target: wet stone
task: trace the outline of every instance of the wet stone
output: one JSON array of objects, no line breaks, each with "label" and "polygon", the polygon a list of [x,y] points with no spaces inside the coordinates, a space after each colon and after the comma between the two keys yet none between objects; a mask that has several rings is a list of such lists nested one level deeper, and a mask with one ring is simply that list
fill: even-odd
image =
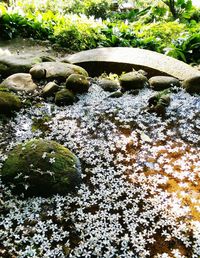
[{"label": "wet stone", "polygon": [[42,96],[45,97],[50,97],[55,95],[55,94],[59,89],[59,85],[58,85],[54,82],[48,82],[50,83],[46,84],[42,90]]},{"label": "wet stone", "polygon": [[66,83],[66,88],[70,90],[74,93],[81,93],[79,94],[83,93],[88,92],[89,87],[89,85],[90,87],[89,82],[86,76],[78,74],[72,74],[67,78]]},{"label": "wet stone", "polygon": [[149,79],[150,86],[153,90],[160,91],[161,91],[168,88],[174,87],[177,86],[175,87],[180,87],[180,81],[177,79],[173,77],[167,76],[154,76]]},{"label": "wet stone", "polygon": [[141,89],[148,85],[148,82],[147,77],[146,77],[140,73],[136,72],[128,72],[130,73],[123,74],[120,78],[120,84],[121,86],[124,90],[128,90]]},{"label": "wet stone", "polygon": [[99,84],[102,89],[109,92],[114,92],[120,89],[120,86],[118,82],[113,80],[105,79],[100,79]]},{"label": "wet stone", "polygon": [[184,81],[183,83],[183,87],[187,92],[191,93],[195,93],[200,94],[200,76],[197,76],[193,77]]},{"label": "wet stone", "polygon": [[34,91],[37,87],[37,86],[33,81],[31,75],[27,73],[16,73],[18,74],[14,74],[5,79],[1,84],[1,86],[9,89],[15,91],[22,91],[29,92]]},{"label": "wet stone", "polygon": [[74,94],[70,90],[66,89],[61,89],[63,90],[58,91],[55,96],[55,104],[59,106],[71,105],[75,102],[76,98]]},{"label": "wet stone", "polygon": [[8,154],[8,157],[3,166],[0,172],[4,183],[14,185],[13,191],[18,194],[23,193],[28,196],[49,196],[53,194],[66,194],[75,190],[76,186],[78,186],[80,182],[80,163],[78,158],[68,149],[54,141],[39,139],[34,139],[18,145]]}]

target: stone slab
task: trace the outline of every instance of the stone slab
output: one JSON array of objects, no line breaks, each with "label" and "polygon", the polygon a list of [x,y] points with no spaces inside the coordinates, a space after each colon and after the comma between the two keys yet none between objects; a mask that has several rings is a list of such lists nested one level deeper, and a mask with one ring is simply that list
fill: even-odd
[{"label": "stone slab", "polygon": [[77,65],[81,66],[87,70],[90,76],[97,76],[104,72],[111,72],[120,74],[122,71],[128,72],[132,70],[133,68],[137,70],[142,69],[147,72],[149,77],[160,75],[172,76],[180,80],[186,80],[193,77],[200,75],[200,71],[183,62],[178,60],[153,51],[136,48],[116,47],[111,47],[109,48],[100,48],[89,50],[84,51],[71,55],[67,57],[67,61]]}]

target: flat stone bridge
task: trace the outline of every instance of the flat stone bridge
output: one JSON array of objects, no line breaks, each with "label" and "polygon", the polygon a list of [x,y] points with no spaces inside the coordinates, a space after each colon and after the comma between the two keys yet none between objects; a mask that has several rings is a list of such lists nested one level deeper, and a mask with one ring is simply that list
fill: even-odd
[{"label": "flat stone bridge", "polygon": [[151,51],[137,48],[115,47],[110,47],[108,48],[98,48],[90,50],[80,52],[69,56],[64,61],[68,61],[74,64],[79,65],[86,69],[90,76],[98,76],[104,72],[111,73],[109,72],[120,74],[124,71],[127,72],[131,71],[133,68],[137,70],[142,69],[148,73],[148,78],[157,75],[165,75],[172,76],[180,80],[186,80],[193,77],[200,76],[200,71],[183,62],[156,52]]}]

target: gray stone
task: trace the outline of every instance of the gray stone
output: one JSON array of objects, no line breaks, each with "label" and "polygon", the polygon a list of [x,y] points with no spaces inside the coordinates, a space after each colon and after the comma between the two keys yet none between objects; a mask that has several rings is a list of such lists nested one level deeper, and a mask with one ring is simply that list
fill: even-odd
[{"label": "gray stone", "polygon": [[86,76],[78,74],[72,74],[67,78],[66,83],[66,88],[70,90],[74,93],[83,93],[88,92],[89,86],[89,82]]},{"label": "gray stone", "polygon": [[33,81],[31,75],[27,73],[16,73],[18,74],[14,74],[5,79],[1,84],[1,86],[9,89],[15,91],[22,91],[29,92],[34,91],[37,87],[37,86]]},{"label": "gray stone", "polygon": [[147,72],[149,77],[160,75],[172,76],[180,80],[184,80],[200,75],[200,71],[190,66],[185,63],[171,57],[166,56],[153,51],[135,48],[118,47],[114,48],[108,47],[110,48],[99,48],[80,52],[67,57],[67,60],[70,62],[81,66],[87,70],[90,76],[97,76],[105,72],[109,73],[111,72],[120,74],[124,71],[129,72],[134,68],[137,70],[141,69]]},{"label": "gray stone", "polygon": [[56,105],[60,106],[71,105],[75,102],[76,99],[75,96],[70,90],[66,89],[61,89],[63,90],[58,91],[55,96],[55,101]]},{"label": "gray stone", "polygon": [[119,90],[120,88],[120,86],[118,82],[113,80],[107,79],[100,79],[99,82],[100,87],[104,90],[109,92],[113,92]]},{"label": "gray stone", "polygon": [[183,83],[183,87],[187,92],[191,93],[195,93],[200,94],[200,75],[198,76],[196,76],[186,80]]},{"label": "gray stone", "polygon": [[32,67],[29,71],[33,78],[38,79],[46,78],[49,79],[59,78],[64,80],[70,76],[68,75],[75,74],[81,74],[85,76],[88,76],[88,74],[86,70],[79,66],[67,63],[57,62],[43,62]]},{"label": "gray stone", "polygon": [[167,76],[154,76],[149,79],[150,87],[155,90],[158,91],[163,90],[168,88],[173,87],[175,86],[180,87],[180,81],[177,79],[173,77]]},{"label": "gray stone", "polygon": [[42,90],[42,93],[43,97],[47,97],[54,96],[57,91],[59,90],[59,86],[54,82],[48,82],[50,83],[46,84]]},{"label": "gray stone", "polygon": [[24,55],[10,55],[6,54],[8,55],[0,55],[0,73],[3,77],[11,75],[17,73],[28,73],[30,69],[32,66],[41,62],[42,62],[42,58],[33,56],[28,54]]},{"label": "gray stone", "polygon": [[125,90],[130,90],[141,89],[148,85],[148,81],[146,77],[140,73],[136,72],[128,72],[130,73],[123,74],[120,78],[120,83],[121,87]]}]

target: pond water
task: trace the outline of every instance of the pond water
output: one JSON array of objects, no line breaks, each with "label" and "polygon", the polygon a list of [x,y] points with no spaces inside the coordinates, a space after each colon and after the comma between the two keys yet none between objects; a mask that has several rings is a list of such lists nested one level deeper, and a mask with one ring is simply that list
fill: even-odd
[{"label": "pond water", "polygon": [[70,106],[58,107],[52,104],[41,103],[21,111],[12,119],[1,123],[0,128],[0,164],[3,165],[7,152],[19,143],[32,138],[42,138],[54,140],[64,145],[78,156],[82,164],[82,183],[76,195],[61,196],[57,195],[50,198],[42,198],[38,197],[25,199],[21,196],[13,196],[10,189],[1,184],[0,189],[1,212],[0,219],[0,257],[122,257],[126,258],[131,257],[191,257],[198,258],[200,254],[200,96],[192,96],[181,89],[171,95],[171,102],[164,117],[160,117],[154,113],[147,112],[148,99],[152,96],[153,92],[149,89],[141,90],[137,96],[126,92],[119,98],[112,98],[94,82],[87,94],[81,95],[76,103]]}]

